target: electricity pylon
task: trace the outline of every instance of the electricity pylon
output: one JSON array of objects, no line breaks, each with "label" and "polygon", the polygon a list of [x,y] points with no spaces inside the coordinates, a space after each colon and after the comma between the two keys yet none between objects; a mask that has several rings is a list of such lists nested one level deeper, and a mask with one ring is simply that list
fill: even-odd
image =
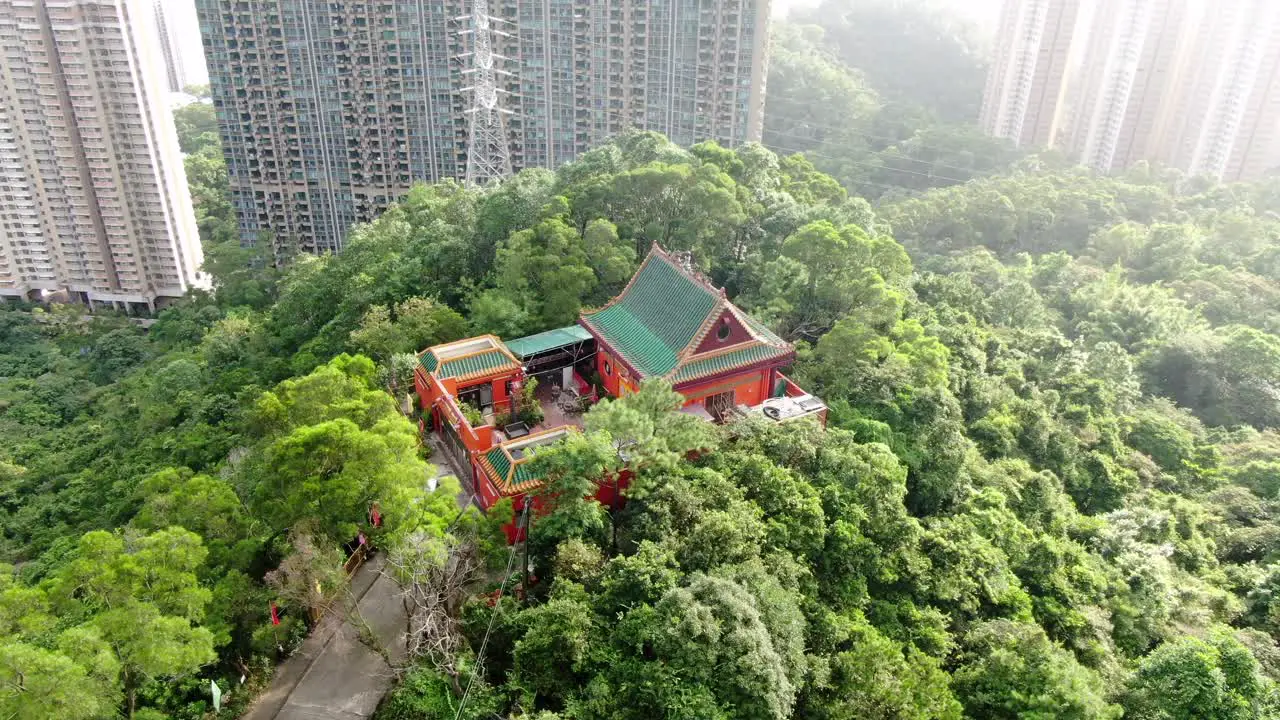
[{"label": "electricity pylon", "polygon": [[472,186],[483,185],[509,177],[512,173],[509,143],[503,117],[514,113],[501,107],[500,94],[506,92],[498,88],[496,75],[512,76],[507,72],[495,67],[495,60],[506,59],[492,51],[492,39],[494,35],[509,37],[507,33],[494,28],[493,23],[503,21],[490,15],[488,0],[472,0],[472,14],[458,19],[470,21],[471,27],[460,32],[473,35],[473,51],[460,57],[470,58],[470,66],[462,73],[472,75],[472,85],[462,90],[472,92],[472,105],[466,112],[470,115],[465,183]]}]

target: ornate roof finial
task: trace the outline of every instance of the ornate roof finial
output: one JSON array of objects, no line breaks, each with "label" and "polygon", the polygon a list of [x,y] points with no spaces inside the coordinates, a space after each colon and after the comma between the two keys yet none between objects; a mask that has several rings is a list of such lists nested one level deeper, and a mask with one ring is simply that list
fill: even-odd
[{"label": "ornate roof finial", "polygon": [[701,275],[693,261],[693,255],[691,251],[676,251],[669,254],[670,260],[691,275],[698,278]]},{"label": "ornate roof finial", "polygon": [[665,251],[664,256],[668,262],[677,268],[687,277],[700,284],[710,293],[717,294],[721,297],[726,297],[723,288],[719,288],[703,273],[694,260],[693,251]]}]

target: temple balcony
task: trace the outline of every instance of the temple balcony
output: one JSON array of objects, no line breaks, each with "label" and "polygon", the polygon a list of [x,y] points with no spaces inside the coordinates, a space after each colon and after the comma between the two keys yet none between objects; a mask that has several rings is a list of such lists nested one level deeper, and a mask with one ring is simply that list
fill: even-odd
[{"label": "temple balcony", "polygon": [[756,404],[717,405],[713,403],[689,403],[681,411],[717,424],[723,424],[756,418],[781,423],[808,418],[816,419],[822,427],[826,426],[828,408],[822,400],[804,390],[786,375],[778,372],[775,377],[773,391],[769,397]]},{"label": "temple balcony", "polygon": [[822,400],[804,390],[788,377],[780,372],[776,375],[775,393],[757,406],[747,408],[748,415],[759,415],[776,422],[787,422],[809,417],[817,418],[825,428],[828,409]]},{"label": "temple balcony", "polygon": [[573,372],[571,390],[566,390],[551,382],[539,382],[535,392],[535,397],[543,417],[541,421],[531,426],[521,423],[497,423],[494,434],[498,442],[505,440],[516,439],[532,434],[563,427],[583,428],[583,414],[599,399],[594,390],[578,373]]}]

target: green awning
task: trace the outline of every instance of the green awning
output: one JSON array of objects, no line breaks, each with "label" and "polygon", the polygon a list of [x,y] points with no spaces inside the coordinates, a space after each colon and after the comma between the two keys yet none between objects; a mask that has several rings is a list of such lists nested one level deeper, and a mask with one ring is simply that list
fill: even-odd
[{"label": "green awning", "polygon": [[505,342],[506,347],[516,356],[522,359],[526,359],[532,356],[578,344],[592,339],[592,335],[585,329],[579,325],[575,324],[567,327],[556,329]]}]

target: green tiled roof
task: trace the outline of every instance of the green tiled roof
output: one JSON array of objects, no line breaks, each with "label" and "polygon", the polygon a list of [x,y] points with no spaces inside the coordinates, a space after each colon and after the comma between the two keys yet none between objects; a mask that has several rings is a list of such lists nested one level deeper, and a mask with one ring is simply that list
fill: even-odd
[{"label": "green tiled roof", "polygon": [[694,380],[724,371],[747,366],[769,359],[786,355],[790,350],[770,345],[757,345],[690,362],[682,366],[672,379],[675,384]]},{"label": "green tiled roof", "polygon": [[515,355],[523,359],[537,354],[591,340],[592,336],[589,332],[579,325],[575,324],[567,327],[548,331],[506,342],[507,348]]},{"label": "green tiled roof", "polygon": [[481,374],[508,366],[514,366],[510,357],[498,348],[472,355],[446,360],[437,365],[434,356],[430,353],[425,353],[422,357],[422,363],[429,372],[435,372],[438,378],[443,379]]},{"label": "green tiled roof", "polygon": [[674,369],[678,362],[678,354],[688,346],[715,306],[718,296],[709,288],[691,278],[672,264],[661,253],[651,253],[624,293],[612,304],[596,312],[583,315],[583,321],[597,332],[638,371],[645,376],[662,376]]},{"label": "green tiled roof", "polygon": [[514,473],[512,473],[512,463],[502,446],[496,446],[485,453],[485,457],[495,474],[493,478],[500,492],[504,493],[519,492],[526,489],[532,484],[541,481],[540,477],[535,476],[531,469],[529,462],[522,462],[514,464]]},{"label": "green tiled roof", "polygon": [[758,335],[764,338],[768,342],[779,345],[785,345],[786,341],[783,340],[765,325],[754,318],[745,312],[739,311],[739,316],[745,320],[752,330]]},{"label": "green tiled roof", "polygon": [[513,489],[520,489],[528,483],[542,480],[542,478],[536,477],[532,471],[529,463],[525,462],[516,465],[514,476],[512,480]]},{"label": "green tiled roof", "polygon": [[507,455],[500,446],[495,446],[486,453],[486,457],[497,474],[499,479],[505,479],[510,471],[510,461]]}]

